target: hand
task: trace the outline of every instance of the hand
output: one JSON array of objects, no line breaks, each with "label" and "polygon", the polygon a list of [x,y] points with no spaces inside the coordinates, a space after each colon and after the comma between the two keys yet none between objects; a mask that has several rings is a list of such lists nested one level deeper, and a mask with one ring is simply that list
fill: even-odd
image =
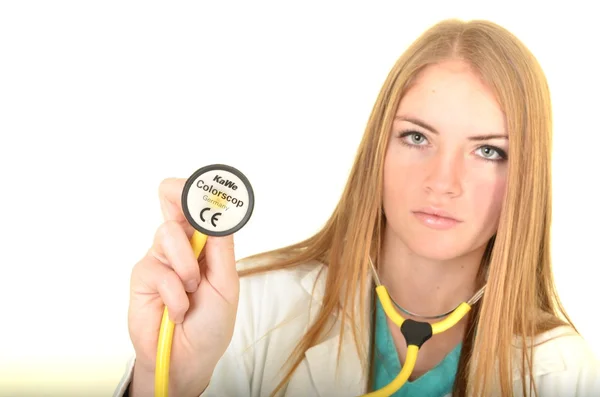
[{"label": "hand", "polygon": [[209,237],[199,258],[195,258],[189,241],[194,230],[184,217],[181,205],[181,195],[186,179],[167,179],[161,183],[159,190],[161,208],[165,221],[156,232],[153,244],[144,257],[134,266],[131,278],[128,320],[129,332],[136,354],[134,380],[131,387],[132,395],[143,389],[154,388],[154,374],[159,331],[165,304],[171,320],[175,323],[170,360],[170,394],[175,395],[175,390],[198,396],[207,385],[218,361],[224,353],[232,338],[239,298],[239,283],[234,252],[233,236],[219,237]]}]

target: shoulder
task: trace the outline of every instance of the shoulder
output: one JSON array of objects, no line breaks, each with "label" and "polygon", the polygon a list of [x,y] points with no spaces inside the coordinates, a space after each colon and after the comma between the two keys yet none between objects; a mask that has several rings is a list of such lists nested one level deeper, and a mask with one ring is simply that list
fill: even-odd
[{"label": "shoulder", "polygon": [[537,386],[542,396],[578,396],[585,397],[589,395],[600,395],[600,362],[583,336],[570,326],[560,326],[537,335],[533,344],[533,371]]},{"label": "shoulder", "polygon": [[[316,261],[310,261],[285,269],[261,271],[257,273],[240,275],[239,282],[239,296],[234,331],[229,345],[214,371],[210,387],[203,395],[254,396],[263,395],[269,390],[273,390],[281,379],[283,369],[298,343],[305,334],[312,313],[321,307],[319,295],[324,291],[326,266]],[[238,260],[236,265],[238,272],[272,264],[271,258],[262,256]]]},{"label": "shoulder", "polygon": [[[327,267],[319,261],[310,261],[288,268],[262,271],[258,273],[240,276],[240,285],[238,315],[237,321],[246,329],[254,329],[256,338],[284,322],[290,323],[292,319],[304,318],[300,321],[291,322],[301,328],[314,314],[320,307],[325,290],[325,284]],[[237,266],[238,271],[250,269],[270,264],[272,259],[266,258],[246,259],[238,261]]]},{"label": "shoulder", "polygon": [[582,335],[570,326],[560,326],[540,334],[536,338],[534,346],[535,357],[541,361],[548,360],[560,362],[566,369],[575,365],[588,364],[598,364],[598,360],[593,353],[589,344]]},{"label": "shoulder", "polygon": [[[266,373],[275,372],[283,366],[285,360],[292,352],[305,333],[321,307],[325,284],[327,266],[314,260],[285,269],[270,270],[240,276],[239,295],[234,331],[231,342],[222,364],[228,368],[236,365],[241,359],[248,374],[252,374],[257,364]],[[240,259],[237,264],[238,271],[260,267],[269,264],[270,260],[264,258]]]},{"label": "shoulder", "polygon": [[[279,296],[286,296],[291,299],[295,297],[304,298],[312,298],[318,300],[323,296],[324,290],[327,267],[319,261],[314,260],[295,265],[295,266],[283,269],[275,269],[262,271],[255,274],[245,275],[240,277],[240,295],[258,295],[267,296],[273,298]],[[247,270],[271,264],[274,259],[266,257],[265,258],[243,259],[237,262],[237,271]]]}]

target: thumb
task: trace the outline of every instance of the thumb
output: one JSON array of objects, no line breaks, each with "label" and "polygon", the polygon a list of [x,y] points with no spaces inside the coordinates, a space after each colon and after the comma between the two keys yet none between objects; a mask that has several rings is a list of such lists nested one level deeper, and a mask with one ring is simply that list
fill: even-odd
[{"label": "thumb", "polygon": [[204,268],[204,276],[210,283],[228,302],[233,303],[237,300],[239,287],[239,279],[236,267],[233,233],[231,235],[219,237],[212,236],[208,236],[204,250],[203,263],[201,261],[201,269]]}]

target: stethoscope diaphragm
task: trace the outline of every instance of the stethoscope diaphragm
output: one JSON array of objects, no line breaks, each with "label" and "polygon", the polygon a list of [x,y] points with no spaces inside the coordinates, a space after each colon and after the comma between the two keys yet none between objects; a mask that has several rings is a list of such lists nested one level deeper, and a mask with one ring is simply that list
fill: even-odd
[{"label": "stethoscope diaphragm", "polygon": [[244,174],[235,168],[224,164],[214,164],[200,168],[189,177],[184,186],[182,194],[182,208],[185,216],[190,224],[199,232],[209,236],[223,236],[235,233],[245,225],[251,217],[254,206],[254,194],[251,184]]}]

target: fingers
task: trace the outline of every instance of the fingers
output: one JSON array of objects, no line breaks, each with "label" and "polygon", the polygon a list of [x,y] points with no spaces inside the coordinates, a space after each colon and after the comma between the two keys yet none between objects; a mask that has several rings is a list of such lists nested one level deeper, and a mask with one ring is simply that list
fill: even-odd
[{"label": "fingers", "polygon": [[206,277],[215,288],[229,303],[233,303],[237,301],[239,290],[239,279],[236,266],[233,235],[221,237],[215,237],[209,236],[204,249],[204,258]]},{"label": "fingers", "polygon": [[186,292],[192,292],[196,291],[200,282],[200,272],[198,263],[182,226],[175,221],[171,220],[162,224],[155,233],[154,243],[144,258],[136,266],[132,275],[132,291],[143,295],[152,295],[157,293],[168,310],[170,319],[177,323],[182,321],[190,305],[190,301]]},{"label": "fingers", "polygon": [[200,282],[200,272],[198,263],[188,239],[187,235],[182,226],[175,221],[171,220],[164,223],[159,227],[155,235],[154,243],[149,253],[164,265],[172,268],[181,281],[184,288],[187,292],[195,292]]},{"label": "fingers", "polygon": [[175,323],[181,323],[190,305],[189,299],[183,287],[181,280],[172,268],[165,265],[152,255],[148,255],[144,260],[142,267],[143,268],[139,273],[140,281],[151,291],[158,292],[162,301],[167,308],[170,319]]},{"label": "fingers", "polygon": [[180,224],[183,228],[188,238],[193,234],[193,229],[185,217],[181,205],[181,197],[186,180],[181,178],[167,178],[160,183],[159,188],[159,200],[162,213],[165,221],[174,221]]},{"label": "fingers", "polygon": [[[181,206],[181,195],[187,179],[177,178],[168,178],[161,182],[159,189],[161,208],[166,221],[157,234],[164,244],[154,244],[159,248],[164,245],[165,262],[168,262],[182,279],[188,292],[194,292],[200,281],[200,273],[197,260],[194,256],[189,241],[194,231],[183,214]],[[201,256],[206,264],[206,273],[214,287],[223,294],[228,294],[225,299],[233,301],[237,296],[237,283],[238,277],[236,268],[233,235],[222,237],[209,237],[204,248],[205,253]],[[195,264],[192,275],[191,270],[191,260]],[[185,234],[186,239],[181,238],[180,231]],[[178,231],[174,224],[178,224],[180,227]]]}]

